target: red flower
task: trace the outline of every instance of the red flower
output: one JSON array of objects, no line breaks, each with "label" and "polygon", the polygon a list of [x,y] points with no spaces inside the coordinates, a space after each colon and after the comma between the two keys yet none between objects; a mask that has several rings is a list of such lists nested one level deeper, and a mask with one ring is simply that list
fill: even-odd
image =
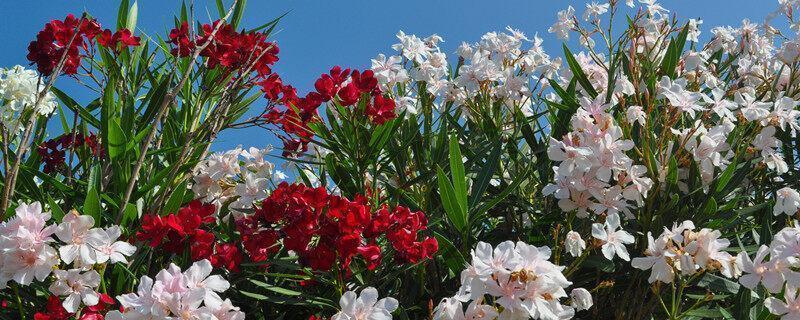
[{"label": "red flower", "polygon": [[347,85],[338,92],[339,102],[340,100],[341,105],[346,106],[350,106],[354,104],[360,99],[361,91],[357,88],[355,84],[351,82],[351,83]]},{"label": "red flower", "polygon": [[232,272],[238,272],[240,264],[242,263],[243,257],[237,246],[231,243],[224,243],[222,244],[218,243],[215,247],[216,253],[211,257],[210,261],[213,266],[219,268],[224,268]]},{"label": "red flower", "polygon": [[358,70],[354,70],[352,74],[352,80],[358,89],[363,93],[370,93],[370,94],[379,92],[377,79],[375,78],[372,70],[366,70],[361,74]]},{"label": "red flower", "polygon": [[[58,172],[66,169],[65,154],[67,150],[78,151],[78,149],[85,145],[89,147],[89,156],[99,157],[101,153],[100,147],[96,135],[92,132],[88,137],[81,133],[70,132],[72,133],[65,133],[58,137],[44,142],[37,147],[37,152],[44,164],[43,170],[45,173]],[[89,160],[84,158],[78,160]],[[80,157],[81,153],[76,154]]]},{"label": "red flower", "polygon": [[51,295],[48,299],[46,306],[46,312],[38,312],[34,314],[34,320],[68,320],[73,315],[65,310],[60,299],[56,296]]},{"label": "red flower", "polygon": [[116,301],[110,296],[101,292],[98,304],[91,306],[86,307],[82,309],[81,314],[80,320],[104,320],[104,314],[112,308]]},{"label": "red flower", "polygon": [[132,35],[129,29],[123,29],[119,30],[112,34],[111,30],[107,29],[101,33],[97,35],[96,39],[99,44],[103,46],[111,49],[115,52],[130,46],[140,46],[140,38]]},{"label": "red flower", "polygon": [[191,258],[195,261],[206,259],[210,259],[213,254],[214,243],[215,241],[215,237],[213,233],[202,230],[197,230],[195,234],[191,237],[191,241],[190,250]]},{"label": "red flower", "polygon": [[367,106],[366,113],[374,123],[378,124],[382,124],[389,120],[394,119],[396,116],[395,112],[396,106],[394,99],[380,95],[375,95],[373,104]]},{"label": "red flower", "polygon": [[70,14],[63,21],[59,20],[53,20],[45,25],[44,29],[37,34],[36,39],[29,44],[27,59],[37,66],[37,70],[45,76],[52,74],[62,57],[66,54],[66,57],[62,72],[69,75],[77,73],[77,70],[81,62],[81,56],[79,52],[79,48],[86,50],[87,46],[95,36],[101,32],[100,25],[93,19],[78,19]]},{"label": "red flower", "polygon": [[373,245],[364,246],[358,248],[358,252],[367,262],[367,270],[374,270],[381,262],[381,250],[379,246],[373,244]]},{"label": "red flower", "polygon": [[184,20],[181,25],[171,30],[169,35],[169,39],[168,43],[175,45],[175,46],[171,51],[172,55],[180,57],[186,57],[190,55],[194,49],[195,45],[194,41],[189,39],[189,34],[188,23]]}]

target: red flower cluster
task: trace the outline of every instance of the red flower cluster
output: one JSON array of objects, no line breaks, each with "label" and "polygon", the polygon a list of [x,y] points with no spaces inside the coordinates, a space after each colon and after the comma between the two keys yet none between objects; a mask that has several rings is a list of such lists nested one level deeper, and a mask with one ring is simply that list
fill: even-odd
[{"label": "red flower cluster", "polygon": [[253,261],[265,261],[268,255],[277,251],[277,243],[280,237],[284,247],[297,253],[302,264],[315,270],[328,271],[335,265],[341,265],[343,270],[347,270],[354,257],[361,256],[370,271],[381,263],[382,250],[377,241],[380,236],[384,235],[396,250],[402,262],[416,262],[429,257],[437,250],[436,240],[432,237],[417,241],[419,231],[425,229],[426,220],[422,212],[411,213],[407,208],[399,207],[390,213],[386,209],[372,214],[365,197],[358,197],[353,201],[337,196],[329,194],[324,187],[310,188],[302,184],[289,184],[284,182],[257,208],[254,215],[240,220],[237,224],[237,228],[242,236],[244,246]]},{"label": "red flower cluster", "polygon": [[49,173],[63,170],[65,166],[65,154],[68,149],[76,150],[84,146],[88,146],[90,155],[95,157],[99,157],[102,151],[101,147],[95,134],[91,132],[88,136],[81,133],[65,133],[58,137],[47,141],[37,147],[37,152],[44,163],[44,172]]},{"label": "red flower cluster", "polygon": [[152,248],[160,248],[168,252],[177,254],[184,252],[185,248],[189,247],[192,259],[196,261],[204,259],[208,259],[214,267],[223,267],[231,271],[237,271],[242,260],[241,254],[235,245],[222,243],[217,243],[214,234],[204,229],[215,222],[214,214],[217,208],[212,204],[205,204],[198,200],[193,200],[179,210],[177,214],[169,214],[164,216],[149,214],[142,217],[141,230],[137,232],[137,240],[147,242]]},{"label": "red flower cluster", "polygon": [[[72,319],[73,315],[65,310],[59,297],[51,295],[49,298],[45,308],[46,312],[38,312],[34,314],[34,320],[67,320]],[[104,314],[114,306],[115,300],[107,294],[101,293],[99,296],[99,303],[93,306],[83,308],[80,312],[80,316],[77,320],[104,320]]]},{"label": "red flower cluster", "polygon": [[103,46],[111,49],[115,52],[130,46],[140,46],[140,38],[132,35],[129,29],[122,29],[117,31],[112,34],[111,30],[107,29],[97,35],[97,42]]},{"label": "red flower cluster", "polygon": [[231,25],[218,20],[211,24],[204,24],[199,35],[192,39],[189,30],[187,21],[170,32],[168,43],[173,44],[172,54],[181,57],[189,56],[197,45],[206,43],[211,37],[214,30],[219,28],[207,46],[200,52],[200,56],[208,58],[208,67],[213,68],[220,65],[232,70],[243,68],[250,68],[257,73],[259,77],[266,78],[272,73],[271,67],[278,59],[279,47],[273,42],[267,41],[267,34],[255,32],[236,32]]},{"label": "red flower cluster", "polygon": [[[79,51],[79,47],[87,51],[87,43],[91,44],[92,39],[96,36],[101,33],[101,26],[93,19],[89,19],[83,18],[79,19],[70,14],[63,21],[59,20],[54,20],[46,24],[43,30],[38,33],[35,40],[29,43],[27,59],[37,66],[38,71],[45,76],[52,74],[62,56],[66,53],[66,58],[62,73],[69,75],[76,74],[82,58]],[[70,43],[74,35],[74,40]]]},{"label": "red flower cluster", "polygon": [[48,301],[45,307],[46,312],[38,312],[34,314],[34,320],[69,320],[72,314],[67,312],[63,306],[61,301],[58,296],[51,295],[48,299]]},{"label": "red flower cluster", "polygon": [[259,83],[266,98],[279,104],[286,106],[286,110],[280,111],[273,108],[264,116],[267,122],[280,126],[291,138],[282,138],[284,142],[284,156],[307,150],[306,146],[313,134],[307,124],[318,120],[317,109],[322,103],[336,99],[341,106],[355,106],[363,97],[365,101],[364,113],[373,123],[382,124],[396,117],[395,110],[395,101],[389,97],[383,95],[372,70],[361,71],[348,69],[342,70],[340,66],[335,66],[326,74],[322,74],[315,82],[315,91],[310,92],[303,98],[298,97],[295,89],[290,85],[284,85],[282,81],[278,75],[273,75]]}]

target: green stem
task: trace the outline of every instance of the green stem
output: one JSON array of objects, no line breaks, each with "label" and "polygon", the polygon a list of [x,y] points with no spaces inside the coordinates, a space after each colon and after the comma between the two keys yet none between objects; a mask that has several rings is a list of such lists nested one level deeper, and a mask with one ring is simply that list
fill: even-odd
[{"label": "green stem", "polygon": [[26,319],[26,315],[22,304],[22,300],[19,294],[18,286],[16,284],[12,284],[12,287],[16,298],[16,302],[18,309],[20,319],[24,320]]}]

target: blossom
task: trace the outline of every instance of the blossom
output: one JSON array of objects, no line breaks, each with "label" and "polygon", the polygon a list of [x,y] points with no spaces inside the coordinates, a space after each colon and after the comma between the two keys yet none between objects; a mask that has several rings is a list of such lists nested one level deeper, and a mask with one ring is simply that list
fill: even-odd
[{"label": "blossom", "polygon": [[629,261],[630,259],[628,252],[624,245],[634,243],[634,237],[624,230],[617,230],[620,226],[620,220],[619,215],[615,213],[612,213],[607,216],[604,224],[596,223],[592,225],[592,236],[602,241],[602,251],[604,256],[609,260],[613,260],[615,254],[624,260]]},{"label": "blossom", "polygon": [[109,261],[112,263],[126,263],[128,262],[126,258],[131,256],[136,252],[136,247],[125,241],[117,241],[121,234],[120,226],[112,226],[106,229],[96,228],[90,231],[87,240],[94,250],[95,252],[95,262],[101,264]]},{"label": "blossom", "polygon": [[0,288],[4,288],[10,279],[22,285],[30,285],[34,279],[44,281],[51,273],[54,266],[58,265],[59,261],[57,250],[50,245],[53,241],[52,236],[56,229],[56,225],[46,225],[51,216],[49,212],[43,212],[39,202],[34,202],[30,204],[21,203],[15,210],[16,215],[6,222],[0,223],[0,251],[3,257],[0,266]]},{"label": "blossom", "polygon": [[569,231],[566,236],[565,243],[566,248],[569,253],[574,257],[578,257],[586,248],[586,242],[581,238],[580,234],[574,231]]},{"label": "blossom", "polygon": [[378,291],[372,287],[368,287],[361,290],[360,295],[352,291],[348,291],[343,294],[339,302],[341,311],[334,315],[332,320],[388,320],[392,319],[391,313],[395,311],[399,305],[396,299],[389,297],[378,300]]},{"label": "blossom", "polygon": [[788,286],[784,294],[784,301],[774,297],[768,297],[764,302],[765,307],[773,314],[780,316],[782,320],[790,320],[800,318],[800,299],[797,299],[797,289],[789,287]]},{"label": "blossom", "polygon": [[786,214],[792,216],[796,214],[800,208],[800,193],[794,189],[787,187],[779,189],[776,193],[776,202],[773,209],[773,215]]},{"label": "blossom", "polygon": [[70,313],[75,313],[78,309],[82,301],[86,306],[93,306],[99,303],[99,294],[95,290],[100,284],[100,276],[96,271],[92,270],[82,273],[80,269],[72,269],[70,270],[55,270],[53,273],[56,279],[49,287],[50,292],[58,296],[67,296],[63,303],[64,309]]},{"label": "blossom", "polygon": [[549,33],[555,33],[559,39],[566,40],[569,38],[569,32],[576,27],[574,19],[574,14],[575,10],[572,6],[568,6],[568,8],[564,10],[558,12],[557,16],[557,20],[548,30]]},{"label": "blossom", "polygon": [[780,291],[785,280],[782,272],[778,268],[780,264],[779,260],[765,262],[764,259],[769,253],[769,247],[762,245],[757,252],[755,257],[752,261],[749,256],[744,252],[740,253],[740,257],[742,262],[742,270],[745,274],[740,277],[739,282],[745,287],[749,289],[754,289],[761,282],[766,289],[775,294]]},{"label": "blossom", "polygon": [[586,4],[586,10],[584,11],[583,18],[585,21],[589,21],[590,18],[597,19],[600,17],[599,16],[607,12],[609,8],[609,3],[605,3],[599,4],[595,1]]},{"label": "blossom", "polygon": [[572,306],[579,310],[588,310],[593,304],[592,297],[589,291],[583,288],[576,288],[571,291],[570,296],[572,302]]},{"label": "blossom", "polygon": [[94,219],[90,216],[77,214],[79,213],[73,210],[63,218],[61,223],[55,233],[58,238],[67,244],[60,247],[59,251],[62,260],[66,263],[71,263],[77,259],[78,265],[90,265],[95,263],[96,255],[94,248],[92,248],[88,241],[89,232],[95,223]]}]

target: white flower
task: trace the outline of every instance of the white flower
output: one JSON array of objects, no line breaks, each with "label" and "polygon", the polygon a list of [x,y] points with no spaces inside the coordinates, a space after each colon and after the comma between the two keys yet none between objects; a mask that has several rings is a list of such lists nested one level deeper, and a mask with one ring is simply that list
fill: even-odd
[{"label": "white flower", "polygon": [[557,15],[558,16],[557,20],[548,30],[549,33],[555,33],[559,39],[566,40],[569,38],[569,32],[575,28],[574,13],[576,12],[572,6],[568,6],[566,10],[559,11]]},{"label": "white flower", "polygon": [[117,226],[113,226],[105,230],[97,228],[90,230],[87,241],[95,251],[95,262],[99,264],[105,263],[109,261],[112,263],[128,263],[126,256],[131,256],[136,252],[136,247],[125,241],[117,241],[121,234],[121,229]]},{"label": "white flower", "polygon": [[396,299],[389,297],[378,300],[378,291],[372,287],[367,287],[361,291],[360,296],[352,291],[347,291],[340,299],[340,306],[342,310],[333,316],[332,320],[392,320],[391,313],[395,311],[399,305]]},{"label": "white flower", "polygon": [[572,301],[572,306],[578,310],[588,310],[593,304],[592,297],[589,291],[583,288],[575,288],[570,292],[570,297]]},{"label": "white flower", "polygon": [[601,15],[607,12],[609,8],[609,3],[605,3],[599,4],[595,1],[586,4],[586,10],[584,11],[583,18],[585,21],[589,21],[591,19],[597,19]]},{"label": "white flower", "polygon": [[773,213],[774,215],[785,214],[792,216],[798,213],[798,211],[800,208],[800,193],[793,189],[788,187],[784,187],[776,192],[776,202],[774,206]]},{"label": "white flower", "polygon": [[592,236],[602,241],[603,241],[602,250],[603,255],[609,260],[613,260],[613,257],[616,255],[626,261],[631,260],[627,251],[624,245],[633,243],[635,238],[624,230],[617,230],[620,226],[620,220],[619,215],[615,213],[612,213],[607,216],[604,224],[596,223],[592,225]]},{"label": "white flower", "polygon": [[650,283],[657,281],[664,283],[671,283],[674,278],[674,273],[673,268],[669,261],[675,256],[671,251],[666,250],[667,243],[671,240],[668,234],[660,236],[657,240],[653,238],[649,231],[647,235],[648,239],[647,248],[645,252],[646,256],[633,258],[632,262],[632,266],[638,269],[645,270],[652,269],[648,281]]},{"label": "white flower", "polygon": [[680,79],[673,81],[664,75],[658,84],[658,90],[661,95],[669,100],[671,105],[681,111],[689,114],[689,116],[694,117],[696,111],[703,111],[706,109],[698,103],[708,99],[704,94],[696,92],[689,91],[685,89],[686,83],[684,79]]},{"label": "white flower", "polygon": [[739,283],[751,290],[755,288],[761,282],[766,289],[773,293],[780,292],[785,280],[783,275],[778,268],[779,264],[771,262],[764,262],[764,259],[769,252],[769,247],[762,245],[757,252],[754,260],[751,260],[745,252],[738,254],[742,261],[742,270],[745,274],[739,279]]},{"label": "white flower", "polygon": [[749,121],[757,121],[766,118],[769,114],[770,103],[766,102],[757,101],[755,96],[749,93],[737,91],[734,96],[734,100],[740,107],[743,117]]},{"label": "white flower", "polygon": [[415,35],[406,35],[403,31],[399,31],[396,36],[400,41],[400,43],[395,44],[391,47],[400,53],[406,58],[413,61],[420,62],[427,57],[429,53],[428,48],[424,41],[420,39]]},{"label": "white flower", "polygon": [[574,257],[578,257],[586,248],[586,242],[581,238],[580,234],[574,231],[569,231],[566,236],[565,243],[566,248],[569,253]]},{"label": "white flower", "polygon": [[184,273],[187,288],[191,290],[201,289],[204,294],[204,302],[206,306],[217,307],[222,303],[222,299],[217,293],[226,291],[230,286],[229,282],[220,276],[218,275],[209,275],[213,269],[211,264],[208,260],[204,259],[194,263],[191,267],[187,269]]},{"label": "white flower", "polygon": [[784,297],[785,301],[780,300],[774,297],[767,298],[764,302],[765,307],[773,314],[776,315],[781,316],[780,320],[793,320],[800,319],[800,300],[797,296],[797,289],[795,288],[787,287]]},{"label": "white flower", "polygon": [[99,295],[95,290],[100,284],[100,276],[97,271],[91,270],[82,274],[80,269],[73,269],[69,270],[54,270],[55,280],[49,287],[50,292],[58,296],[67,296],[62,304],[64,308],[67,312],[74,313],[80,308],[81,301],[87,306],[93,306],[99,303]]},{"label": "white flower", "polygon": [[77,211],[73,210],[64,217],[55,234],[58,238],[67,244],[59,247],[59,252],[63,261],[68,264],[74,261],[80,266],[91,265],[95,263],[96,257],[96,253],[88,241],[90,232],[95,223],[94,219],[90,216],[86,215],[80,215]]}]

